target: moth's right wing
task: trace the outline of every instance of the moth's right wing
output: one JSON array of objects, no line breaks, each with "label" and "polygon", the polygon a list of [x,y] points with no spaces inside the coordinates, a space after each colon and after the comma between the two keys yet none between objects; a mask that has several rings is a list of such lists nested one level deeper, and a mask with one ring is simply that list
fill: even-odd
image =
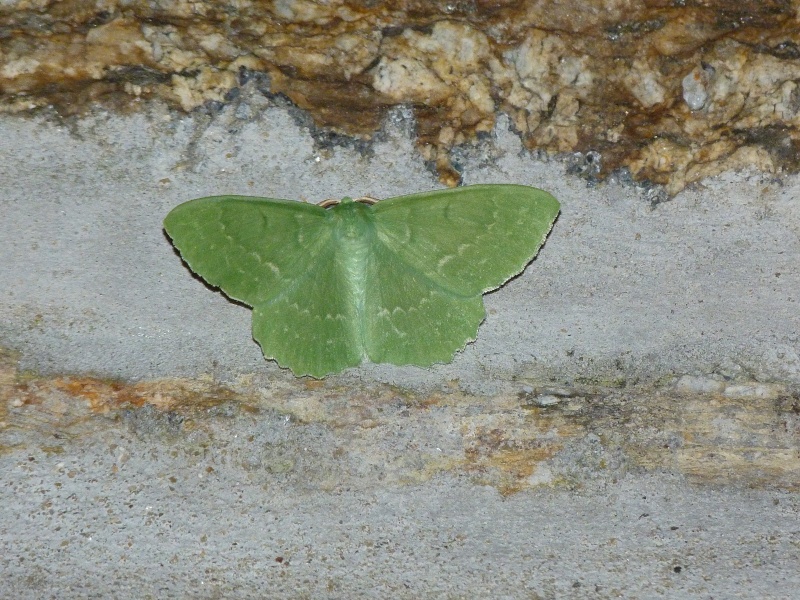
[{"label": "moth's right wing", "polygon": [[559,211],[559,202],[546,191],[522,185],[496,184],[492,185],[476,185],[392,198],[377,203],[373,210],[379,240],[408,266],[450,292],[465,296],[478,295],[497,288],[510,278],[520,273],[533,258],[544,241]]},{"label": "moth's right wing", "polygon": [[322,255],[332,251],[333,241],[328,211],[319,206],[296,201],[240,196],[217,196],[191,200],[176,207],[165,218],[164,227],[182,257],[192,270],[210,284],[219,288],[232,298],[252,306],[269,301],[289,288],[310,271]]}]

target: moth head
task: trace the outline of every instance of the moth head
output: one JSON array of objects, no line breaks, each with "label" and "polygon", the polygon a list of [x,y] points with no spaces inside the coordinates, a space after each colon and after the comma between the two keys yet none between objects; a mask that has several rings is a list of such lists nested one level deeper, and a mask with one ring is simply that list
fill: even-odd
[{"label": "moth head", "polygon": [[353,199],[349,197],[345,197],[340,200],[326,200],[319,205],[330,211],[338,224],[337,228],[338,235],[342,238],[354,240],[364,237],[369,228],[368,224],[371,219],[370,212],[371,206],[378,201],[369,197]]}]

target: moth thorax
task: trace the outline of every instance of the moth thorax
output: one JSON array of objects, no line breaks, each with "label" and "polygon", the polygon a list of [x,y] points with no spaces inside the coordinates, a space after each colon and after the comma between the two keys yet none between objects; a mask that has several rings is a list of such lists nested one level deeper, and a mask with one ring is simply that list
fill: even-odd
[{"label": "moth thorax", "polygon": [[336,233],[339,238],[344,242],[359,240],[363,242],[368,242],[373,229],[369,213],[370,209],[369,206],[355,202],[350,202],[338,205],[332,209],[335,213],[337,218]]}]

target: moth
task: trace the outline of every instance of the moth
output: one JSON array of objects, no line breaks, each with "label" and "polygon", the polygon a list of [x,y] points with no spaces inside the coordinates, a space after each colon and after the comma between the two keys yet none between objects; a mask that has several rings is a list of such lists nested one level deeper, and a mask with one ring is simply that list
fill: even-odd
[{"label": "moth", "polygon": [[231,298],[252,307],[252,334],[266,356],[299,376],[323,377],[366,362],[426,366],[449,361],[475,337],[485,314],[482,294],[497,288],[524,269],[541,247],[560,209],[558,201],[547,192],[525,185],[478,185],[402,196],[380,201],[369,198],[330,200],[317,205],[290,200],[237,196],[216,196],[192,200],[175,207],[164,220],[164,228],[189,269]]}]

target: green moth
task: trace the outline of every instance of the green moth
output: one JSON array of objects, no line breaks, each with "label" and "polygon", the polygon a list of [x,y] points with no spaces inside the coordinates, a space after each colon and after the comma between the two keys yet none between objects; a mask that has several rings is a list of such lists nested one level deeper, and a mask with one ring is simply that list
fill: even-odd
[{"label": "green moth", "polygon": [[219,288],[229,297],[253,307],[252,334],[266,356],[296,374],[320,378],[366,362],[425,366],[449,361],[474,338],[485,315],[482,294],[497,288],[526,267],[543,243],[559,211],[559,202],[545,191],[521,185],[476,185],[397,197],[381,201],[345,198],[316,205],[296,201],[238,196],[220,196],[195,199],[175,207],[164,220],[165,230],[189,267],[211,285]]}]

